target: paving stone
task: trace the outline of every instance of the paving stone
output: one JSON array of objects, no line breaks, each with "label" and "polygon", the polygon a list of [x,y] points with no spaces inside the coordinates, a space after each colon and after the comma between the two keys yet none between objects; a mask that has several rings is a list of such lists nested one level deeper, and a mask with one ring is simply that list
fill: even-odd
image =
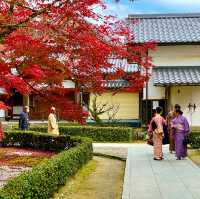
[{"label": "paving stone", "polygon": [[152,147],[148,146],[144,144],[138,145],[133,145],[129,147],[126,165],[124,181],[122,199],[199,199],[200,197],[200,178],[200,168],[188,159],[183,160],[179,161],[175,160],[174,155],[168,153],[168,146],[163,147],[164,151],[164,155],[165,159],[162,161],[154,161],[152,158]]}]

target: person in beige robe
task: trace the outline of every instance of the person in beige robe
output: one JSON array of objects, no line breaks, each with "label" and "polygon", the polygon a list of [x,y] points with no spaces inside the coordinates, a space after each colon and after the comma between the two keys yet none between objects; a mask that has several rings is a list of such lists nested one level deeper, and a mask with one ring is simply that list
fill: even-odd
[{"label": "person in beige robe", "polygon": [[175,146],[174,133],[174,129],[172,127],[172,121],[174,118],[174,112],[172,111],[170,111],[167,116],[166,121],[167,119],[167,123],[169,138],[169,149],[170,153],[173,153],[175,150]]},{"label": "person in beige robe", "polygon": [[56,111],[55,107],[51,107],[50,113],[48,117],[48,133],[51,134],[55,135],[59,135],[58,125],[57,123],[56,114],[55,116]]},{"label": "person in beige robe", "polygon": [[169,149],[170,153],[176,152],[175,151],[175,143],[174,132],[174,128],[172,128],[172,122],[173,120],[176,116],[176,110],[181,110],[181,106],[179,104],[175,104],[175,105],[172,111],[169,112],[166,119],[167,121],[168,130],[169,138]]}]

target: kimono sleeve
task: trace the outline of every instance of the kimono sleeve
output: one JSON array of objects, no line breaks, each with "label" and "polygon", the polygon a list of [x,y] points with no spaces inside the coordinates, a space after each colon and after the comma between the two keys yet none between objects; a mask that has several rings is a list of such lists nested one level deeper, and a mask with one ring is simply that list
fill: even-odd
[{"label": "kimono sleeve", "polygon": [[183,120],[184,128],[185,132],[188,133],[189,133],[190,129],[189,124],[186,118],[184,116],[184,122]]},{"label": "kimono sleeve", "polygon": [[151,119],[148,129],[148,133],[152,133],[153,132],[152,125],[153,119]]},{"label": "kimono sleeve", "polygon": [[165,120],[162,116],[162,123],[163,125],[167,125],[167,120]]}]

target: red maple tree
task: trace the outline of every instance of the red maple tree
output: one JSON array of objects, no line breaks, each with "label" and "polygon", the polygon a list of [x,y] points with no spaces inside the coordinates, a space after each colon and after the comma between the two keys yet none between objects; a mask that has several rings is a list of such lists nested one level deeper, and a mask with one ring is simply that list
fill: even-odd
[{"label": "red maple tree", "polygon": [[[134,37],[126,21],[110,16],[105,16],[94,11],[96,7],[106,8],[102,0],[45,0],[16,0],[0,0],[0,87],[5,89],[8,95],[13,87],[21,93],[27,95],[27,94],[36,93],[51,102],[56,106],[61,108],[63,115],[66,119],[81,121],[84,116],[81,106],[66,97],[67,89],[63,89],[63,80],[72,80],[75,84],[75,93],[79,93],[82,86],[88,92],[101,92],[105,89],[102,85],[102,81],[105,80],[103,70],[112,67],[107,60],[111,57],[119,59],[126,58],[138,64],[141,70],[152,66],[150,57],[146,53],[148,49],[153,49],[156,45],[152,43],[147,43],[138,45],[134,43]],[[118,69],[114,74],[110,75],[109,79],[125,78],[129,80],[130,86],[125,90],[132,91],[137,91],[143,88],[144,82],[148,80],[148,75],[138,71],[127,76],[122,69]]]}]

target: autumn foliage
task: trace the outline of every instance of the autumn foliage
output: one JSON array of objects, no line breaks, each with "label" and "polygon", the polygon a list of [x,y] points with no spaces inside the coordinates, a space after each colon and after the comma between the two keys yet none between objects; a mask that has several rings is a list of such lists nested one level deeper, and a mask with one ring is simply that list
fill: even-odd
[{"label": "autumn foliage", "polygon": [[83,86],[85,91],[90,92],[94,91],[101,92],[105,89],[102,85],[104,78],[103,69],[112,67],[108,62],[108,58],[112,57],[120,59],[126,58],[139,64],[139,72],[126,75],[123,69],[119,69],[107,79],[125,78],[130,82],[130,86],[126,90],[133,92],[141,89],[148,78],[144,69],[151,67],[151,60],[146,53],[148,49],[152,49],[156,46],[152,43],[142,44],[139,45],[134,43],[134,37],[126,21],[120,20],[111,16],[105,16],[94,11],[98,6],[106,10],[105,6],[101,0],[53,0],[0,0],[0,87],[4,88],[9,95],[12,88],[16,88],[20,93],[25,94],[35,93],[47,99],[56,106],[61,107],[64,112],[65,118],[68,119],[81,121],[83,117],[81,106],[66,98],[63,93],[63,80],[70,80],[74,82],[76,86],[75,91],[77,94]]}]

